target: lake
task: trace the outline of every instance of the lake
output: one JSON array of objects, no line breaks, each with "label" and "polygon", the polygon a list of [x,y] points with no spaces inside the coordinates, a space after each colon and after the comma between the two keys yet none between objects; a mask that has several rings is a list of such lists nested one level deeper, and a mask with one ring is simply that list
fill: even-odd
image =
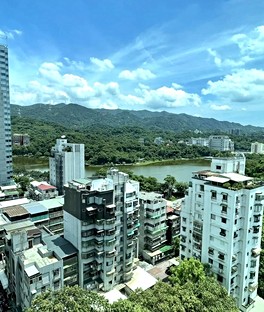
[{"label": "lake", "polygon": [[[210,168],[210,162],[207,160],[182,160],[178,161],[171,161],[146,165],[134,165],[116,166],[120,171],[124,170],[128,170],[133,171],[134,174],[139,175],[155,177],[159,182],[163,182],[164,178],[168,175],[171,175],[175,177],[177,181],[182,182],[189,182],[194,171],[205,170]],[[49,170],[48,163],[47,159],[38,159],[23,157],[14,157],[13,161],[14,165],[16,165],[24,169],[29,170],[34,170],[45,171]],[[86,166],[85,170],[87,177],[92,176],[95,172],[101,168],[100,166]]]}]

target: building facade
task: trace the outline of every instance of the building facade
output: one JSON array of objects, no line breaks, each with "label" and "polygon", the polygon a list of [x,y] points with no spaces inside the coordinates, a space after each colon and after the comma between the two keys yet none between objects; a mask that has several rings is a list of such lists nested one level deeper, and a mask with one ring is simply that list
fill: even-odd
[{"label": "building facade", "polygon": [[63,194],[63,185],[75,179],[84,178],[85,174],[84,146],[84,144],[76,144],[68,143],[66,138],[63,135],[62,138],[56,140],[56,145],[52,148],[51,152],[51,156],[49,160],[50,178],[50,183],[57,187],[59,194]]},{"label": "building facade", "polygon": [[234,143],[228,136],[224,135],[213,135],[209,137],[209,148],[220,151],[234,151]]},{"label": "building facade", "polygon": [[[167,231],[166,216],[167,202],[161,195],[153,192],[139,192],[140,212],[140,225],[139,229],[140,233],[139,238],[139,253],[142,258],[148,262],[152,263],[153,265],[157,262],[165,258],[167,253],[165,252],[163,247],[166,245],[166,229]],[[167,252],[171,250],[170,248],[166,248]]]},{"label": "building facade", "polygon": [[109,291],[116,285],[120,283],[129,281],[133,274],[133,270],[138,254],[138,242],[139,210],[138,201],[139,183],[134,181],[129,180],[128,175],[116,170],[111,170],[105,179],[74,181],[70,182],[65,188],[64,221],[64,237],[74,245],[78,249],[79,275],[79,285],[86,289],[100,289],[104,291]]},{"label": "building facade", "polygon": [[[182,206],[181,217],[181,238],[180,253],[181,259],[194,257],[210,265],[218,280],[235,299],[239,308],[243,311],[248,311],[253,305],[257,293],[259,262],[264,193],[264,188],[262,184],[242,174],[245,166],[245,160],[242,156],[231,159],[213,159],[210,171],[202,171],[194,173],[186,196]],[[233,172],[233,168],[238,169]]]},{"label": "building facade", "polygon": [[255,142],[253,143],[251,143],[251,153],[263,154],[264,152],[264,145],[263,143]]},{"label": "building facade", "polygon": [[5,270],[9,281],[8,288],[9,292],[14,295],[15,303],[17,307],[24,308],[30,307],[31,303],[35,296],[49,289],[53,291],[58,290],[66,286],[72,286],[78,283],[78,277],[77,270],[78,266],[77,259],[77,250],[67,241],[63,238],[57,235],[51,235],[44,231],[40,231],[30,220],[4,225],[5,237],[5,252],[6,256],[5,261],[6,265]]},{"label": "building facade", "polygon": [[8,185],[12,180],[13,173],[12,166],[12,142],[11,129],[10,110],[9,87],[9,77],[8,54],[8,50],[7,46],[0,45],[0,152],[0,185]]}]

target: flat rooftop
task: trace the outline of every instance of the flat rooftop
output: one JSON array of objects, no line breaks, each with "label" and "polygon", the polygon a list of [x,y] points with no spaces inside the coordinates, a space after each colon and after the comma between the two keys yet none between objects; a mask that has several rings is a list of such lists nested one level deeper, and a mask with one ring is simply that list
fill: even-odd
[{"label": "flat rooftop", "polygon": [[3,213],[9,218],[16,217],[22,217],[22,216],[26,217],[30,214],[29,213],[23,206],[19,205],[14,205],[16,206],[7,207],[3,209]]},{"label": "flat rooftop", "polygon": [[38,267],[36,268],[41,268],[54,263],[58,262],[58,259],[54,256],[49,254],[48,256],[42,256],[39,252],[39,248],[43,251],[48,251],[46,246],[42,244],[38,244],[22,252],[23,256],[22,258],[23,260],[24,265],[26,266],[29,264],[34,264]]},{"label": "flat rooftop", "polygon": [[161,194],[153,192],[139,192],[139,199],[146,200],[150,200],[152,201],[156,199],[163,199],[163,196]]}]

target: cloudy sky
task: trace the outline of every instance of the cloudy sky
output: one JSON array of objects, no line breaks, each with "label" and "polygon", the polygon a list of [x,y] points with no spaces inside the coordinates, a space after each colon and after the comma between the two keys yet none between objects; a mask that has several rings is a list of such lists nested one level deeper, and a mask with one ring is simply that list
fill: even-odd
[{"label": "cloudy sky", "polygon": [[9,47],[10,91],[11,104],[27,105],[38,103],[77,103],[90,108],[127,109],[140,110],[144,109],[188,114],[248,124],[264,126],[264,0],[94,0],[47,0],[43,1],[29,0],[1,0],[0,19],[0,42],[5,43],[4,34]]}]

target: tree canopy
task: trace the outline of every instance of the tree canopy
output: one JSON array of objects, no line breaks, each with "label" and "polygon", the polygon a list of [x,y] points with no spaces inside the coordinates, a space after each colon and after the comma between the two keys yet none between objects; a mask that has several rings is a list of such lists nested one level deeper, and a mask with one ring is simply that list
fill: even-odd
[{"label": "tree canopy", "polygon": [[138,289],[128,297],[128,299],[118,301],[110,304],[99,294],[81,289],[77,286],[71,287],[67,287],[59,291],[54,292],[48,291],[37,296],[34,300],[31,307],[25,312],[34,312],[38,311],[57,312],[63,311],[67,312],[78,311],[122,312],[202,312],[239,312],[233,300],[227,292],[217,281],[214,277],[207,275],[203,265],[198,260],[190,259],[182,262],[176,269],[172,271],[172,277],[169,283],[165,283],[160,281],[151,288],[145,291]]}]

